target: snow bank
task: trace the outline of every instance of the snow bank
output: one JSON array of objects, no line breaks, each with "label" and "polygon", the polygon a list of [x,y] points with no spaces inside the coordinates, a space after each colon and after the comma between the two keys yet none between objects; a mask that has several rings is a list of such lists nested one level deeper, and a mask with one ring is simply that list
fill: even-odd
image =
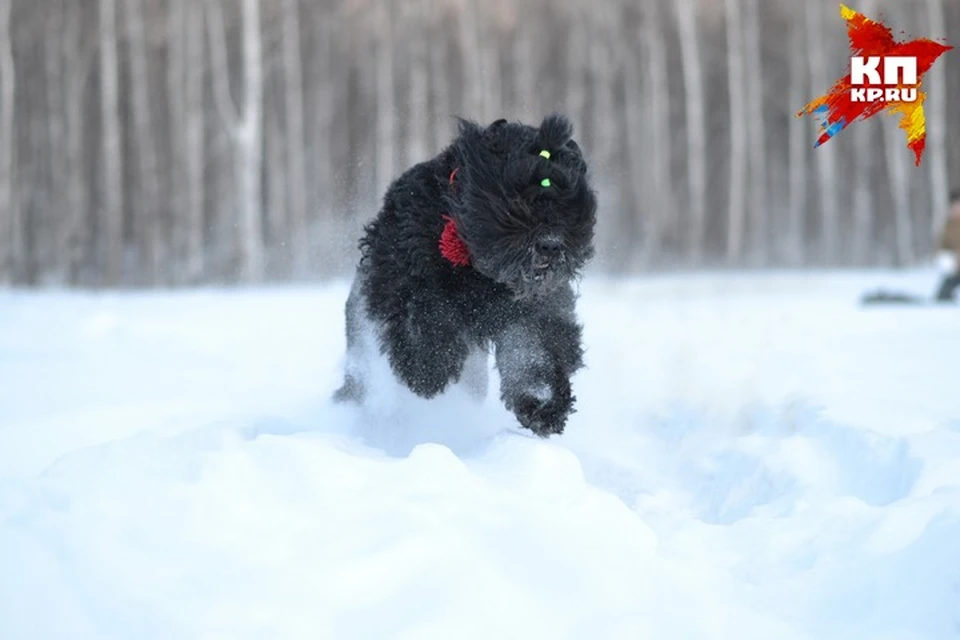
[{"label": "snow bank", "polygon": [[960,376],[960,308],[859,308],[854,304],[862,288],[884,282],[923,291],[932,273],[665,277],[624,283],[587,280],[582,301],[590,366],[575,381],[580,406],[563,437],[543,441],[527,435],[496,402],[496,387],[480,406],[457,390],[428,403],[400,390],[369,412],[331,405],[326,399],[339,382],[345,285],[312,289],[127,295],[0,293],[0,639],[229,638],[798,638],[956,638],[960,622]]}]

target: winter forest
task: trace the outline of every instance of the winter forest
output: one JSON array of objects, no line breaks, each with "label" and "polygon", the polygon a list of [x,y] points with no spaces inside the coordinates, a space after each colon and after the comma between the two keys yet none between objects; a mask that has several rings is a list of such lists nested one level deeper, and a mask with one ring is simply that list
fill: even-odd
[{"label": "winter forest", "polygon": [[[926,78],[927,151],[916,168],[894,117],[883,116],[850,128],[815,150],[817,124],[794,114],[846,72],[849,52],[838,0],[132,0],[0,0],[0,284],[98,287],[168,286],[314,279],[342,273],[355,261],[355,242],[362,224],[374,215],[386,185],[405,168],[438,152],[452,138],[458,115],[485,123],[500,117],[535,122],[555,109],[573,116],[599,189],[598,265],[615,272],[711,267],[910,266],[932,254],[931,239],[945,216],[950,186],[960,186],[960,79],[956,50],[945,55]],[[851,7],[888,24],[898,36],[944,38],[960,45],[960,3],[953,0],[858,0]]]}]

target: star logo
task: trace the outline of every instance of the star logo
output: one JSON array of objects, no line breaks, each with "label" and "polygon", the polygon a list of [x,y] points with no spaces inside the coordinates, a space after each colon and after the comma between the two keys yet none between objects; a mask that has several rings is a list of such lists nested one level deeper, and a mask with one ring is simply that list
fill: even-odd
[{"label": "star logo", "polygon": [[926,131],[923,104],[926,96],[922,89],[923,75],[929,71],[938,58],[953,47],[926,38],[902,42],[896,41],[890,28],[841,4],[841,17],[845,20],[852,53],[851,72],[836,82],[829,92],[806,105],[796,116],[812,115],[820,121],[819,136],[814,147],[819,147],[852,123],[872,117],[881,112],[900,116],[898,127],[906,132],[908,148],[914,152],[916,166],[920,165],[926,141]]}]

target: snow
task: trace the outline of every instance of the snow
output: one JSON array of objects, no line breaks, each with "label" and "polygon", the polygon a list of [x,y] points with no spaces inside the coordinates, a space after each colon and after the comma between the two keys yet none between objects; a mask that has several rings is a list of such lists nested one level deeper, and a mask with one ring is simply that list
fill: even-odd
[{"label": "snow", "polygon": [[497,401],[497,380],[480,406],[459,388],[428,402],[398,389],[366,411],[330,404],[328,397],[340,382],[346,282],[313,288],[113,294],[0,292],[0,639],[381,638],[581,638],[934,639],[960,636],[960,307],[857,307],[861,292],[882,285],[929,295],[936,274],[923,270],[907,273],[703,274],[618,281],[589,276],[581,287],[588,367],[574,379],[580,406],[562,437],[540,440],[523,431]]}]

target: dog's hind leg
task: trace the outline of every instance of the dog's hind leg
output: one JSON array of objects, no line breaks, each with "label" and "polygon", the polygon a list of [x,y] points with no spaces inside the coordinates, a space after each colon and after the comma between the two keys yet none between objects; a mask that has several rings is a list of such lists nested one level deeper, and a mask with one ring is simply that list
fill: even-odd
[{"label": "dog's hind leg", "polygon": [[354,282],[346,303],[345,310],[346,340],[347,344],[344,377],[344,381],[339,389],[334,393],[333,398],[335,402],[351,402],[362,403],[366,393],[366,380],[368,372],[368,362],[370,346],[365,324],[369,322],[366,318],[361,298],[361,279],[358,275]]}]

